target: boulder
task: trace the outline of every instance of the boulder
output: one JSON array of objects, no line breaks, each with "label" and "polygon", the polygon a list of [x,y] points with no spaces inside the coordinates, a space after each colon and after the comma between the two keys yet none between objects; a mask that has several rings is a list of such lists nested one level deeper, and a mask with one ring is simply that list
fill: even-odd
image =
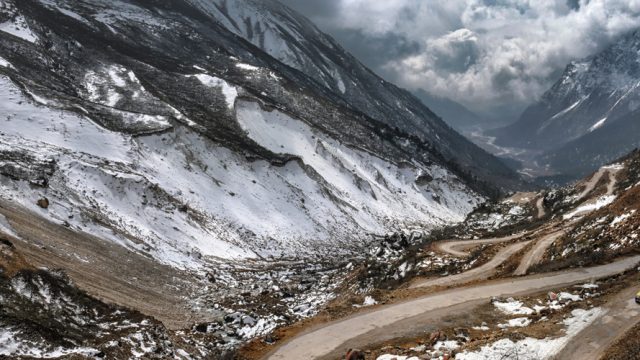
[{"label": "boulder", "polygon": [[45,196],[37,201],[37,205],[42,208],[45,209],[47,209],[49,206],[50,205],[49,201]]}]

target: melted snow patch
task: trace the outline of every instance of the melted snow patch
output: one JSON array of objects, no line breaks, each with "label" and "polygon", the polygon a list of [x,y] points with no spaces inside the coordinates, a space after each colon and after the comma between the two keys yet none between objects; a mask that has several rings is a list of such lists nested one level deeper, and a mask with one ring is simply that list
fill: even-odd
[{"label": "melted snow patch", "polygon": [[529,315],[534,313],[533,309],[523,306],[523,303],[521,301],[517,301],[512,298],[508,298],[506,302],[502,302],[494,301],[492,304],[502,312],[506,314],[515,315]]},{"label": "melted snow patch", "polygon": [[254,66],[249,64],[241,63],[237,63],[239,64],[234,65],[238,68],[251,71],[255,71],[259,70],[259,67]]},{"label": "melted snow patch", "polygon": [[635,213],[635,210],[634,210],[624,214],[618,216],[614,218],[610,224],[610,226],[614,227],[615,226],[618,224],[623,222],[630,217]]},{"label": "melted snow patch", "polygon": [[8,68],[12,68],[13,67],[10,62],[5,59],[1,57],[0,58],[0,66]]},{"label": "melted snow patch", "polygon": [[517,342],[507,339],[502,339],[487,346],[483,346],[480,350],[473,352],[463,352],[456,355],[455,360],[485,360],[513,358],[517,358],[521,360],[533,360],[550,359],[566,346],[567,343],[582,330],[590,325],[596,319],[605,314],[606,311],[600,308],[594,308],[589,310],[577,309],[572,311],[572,317],[564,320],[564,325],[567,326],[565,336],[558,338],[548,338],[542,339],[526,338]]},{"label": "melted snow patch", "polygon": [[595,203],[590,203],[582,205],[578,207],[573,211],[563,216],[564,220],[570,219],[576,216],[591,212],[597,210],[610,204],[617,198],[613,195],[606,195],[608,196],[603,196],[597,199]]},{"label": "melted snow patch", "polygon": [[235,101],[238,95],[237,89],[233,86],[230,85],[225,81],[219,78],[204,74],[191,75],[196,78],[204,85],[208,87],[220,88],[225,97],[227,103],[229,108],[234,109]]},{"label": "melted snow patch", "polygon": [[607,119],[607,117],[604,118],[598,121],[592,126],[589,128],[589,132],[592,132],[597,129],[603,126]]},{"label": "melted snow patch", "polygon": [[46,358],[57,358],[70,355],[75,354],[87,357],[92,357],[100,353],[97,349],[85,347],[71,348],[64,348],[60,347],[49,350],[44,350],[40,344],[20,339],[18,331],[10,328],[0,328],[0,356],[14,357],[25,356],[23,357]]},{"label": "melted snow patch", "polygon": [[14,20],[5,22],[0,25],[0,31],[2,31],[23,39],[29,42],[34,43],[38,40],[37,36],[33,33],[27,24],[25,19],[22,15],[18,15]]},{"label": "melted snow patch", "polygon": [[499,324],[497,326],[502,329],[510,327],[525,327],[531,324],[531,320],[529,318],[525,317],[518,317],[520,318],[509,319],[507,323]]},{"label": "melted snow patch", "polygon": [[4,215],[0,214],[0,232],[4,232],[6,234],[17,238],[18,236]]}]

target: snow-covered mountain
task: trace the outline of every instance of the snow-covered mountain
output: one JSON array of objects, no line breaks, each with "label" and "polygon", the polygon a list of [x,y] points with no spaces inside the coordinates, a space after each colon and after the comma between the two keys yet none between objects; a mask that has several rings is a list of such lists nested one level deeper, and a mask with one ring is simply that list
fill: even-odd
[{"label": "snow-covered mountain", "polygon": [[[0,109],[0,194],[58,223],[111,240],[170,265],[195,268],[210,260],[336,254],[335,248],[357,252],[371,237],[396,227],[431,226],[462,220],[490,190],[487,181],[515,182],[515,176],[498,161],[457,134],[407,92],[381,80],[301,16],[274,1],[199,1],[150,2],[131,0],[5,0],[0,3]],[[44,210],[35,203],[46,196],[49,206]]]},{"label": "snow-covered mountain", "polygon": [[602,52],[583,60],[570,63],[556,84],[542,96],[541,100],[529,107],[516,123],[493,132],[497,137],[496,143],[500,145],[529,148],[546,152],[538,159],[541,165],[548,164],[559,171],[577,176],[583,175],[604,164],[627,153],[640,144],[637,120],[640,106],[640,31],[634,31],[620,39]]}]

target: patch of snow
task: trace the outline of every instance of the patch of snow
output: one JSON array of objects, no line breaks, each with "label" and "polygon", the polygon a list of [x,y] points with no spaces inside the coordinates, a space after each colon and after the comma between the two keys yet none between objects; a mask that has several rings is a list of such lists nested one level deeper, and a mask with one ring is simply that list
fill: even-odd
[{"label": "patch of snow", "polygon": [[606,195],[608,196],[603,196],[597,199],[596,202],[592,203],[585,204],[578,207],[571,212],[563,216],[564,220],[570,219],[576,216],[591,212],[597,210],[610,204],[616,199],[616,195]]},{"label": "patch of snow", "polygon": [[18,238],[18,236],[4,215],[0,214],[0,232],[3,232],[8,235]]},{"label": "patch of snow", "polygon": [[500,324],[496,325],[500,328],[504,329],[510,327],[525,327],[531,324],[531,319],[530,319],[526,317],[518,317],[520,318],[509,319],[507,323]]},{"label": "patch of snow", "polygon": [[8,68],[12,68],[13,67],[10,62],[5,59],[2,57],[0,57],[0,66]]},{"label": "patch of snow", "polygon": [[521,301],[517,301],[512,298],[508,298],[506,302],[502,302],[494,301],[492,304],[502,312],[506,314],[515,315],[530,315],[534,313],[533,309],[523,306],[523,303]]},{"label": "patch of snow", "polygon": [[582,98],[571,105],[565,109],[556,114],[549,119],[552,120],[562,116],[566,114],[577,107],[581,103],[586,99],[584,98]]},{"label": "patch of snow", "polygon": [[251,71],[256,71],[260,69],[261,68],[248,64],[243,63],[239,63],[235,65],[238,68]]},{"label": "patch of snow", "polygon": [[588,131],[591,132],[592,132],[597,129],[603,126],[607,119],[607,117],[604,118],[598,121],[592,126],[590,127]]},{"label": "patch of snow", "polygon": [[378,304],[378,303],[374,298],[370,296],[366,296],[364,300],[362,305],[355,305],[353,306],[358,308],[362,307],[366,307],[371,306]]},{"label": "patch of snow", "polygon": [[377,357],[376,360],[420,360],[419,358],[414,356],[414,357],[403,356],[397,355],[385,354]]},{"label": "patch of snow", "polygon": [[82,357],[93,357],[100,352],[96,349],[87,347],[67,348],[59,347],[47,350],[42,348],[40,344],[21,339],[16,335],[20,335],[19,331],[9,328],[0,328],[0,356],[12,357],[54,358],[67,357],[71,355],[78,355]]},{"label": "patch of snow", "polygon": [[204,85],[208,87],[219,88],[224,95],[229,108],[234,109],[235,101],[238,95],[237,89],[233,86],[230,85],[225,81],[219,78],[204,74],[191,75],[196,78]]},{"label": "patch of snow", "polygon": [[600,308],[594,308],[589,310],[577,309],[572,311],[570,318],[563,320],[566,327],[565,336],[557,338],[548,338],[542,339],[528,338],[515,342],[509,339],[502,339],[489,345],[483,346],[480,350],[472,352],[467,351],[456,354],[455,360],[481,360],[496,359],[517,358],[521,360],[536,360],[551,359],[564,348],[569,341],[585,328],[589,326],[592,322],[606,313],[606,311]]},{"label": "patch of snow", "polygon": [[21,15],[17,15],[13,21],[7,21],[0,24],[0,31],[5,32],[20,38],[31,43],[35,43],[38,39],[37,37],[31,30],[26,22],[25,18]]},{"label": "patch of snow", "polygon": [[599,285],[591,283],[587,283],[587,284],[578,285],[575,287],[577,287],[585,289],[594,289],[599,287]]},{"label": "patch of snow", "polygon": [[631,211],[631,212],[624,214],[618,216],[614,218],[610,224],[610,226],[614,227],[615,226],[618,224],[623,222],[630,217],[635,213],[635,211]]},{"label": "patch of snow", "polygon": [[573,301],[580,301],[582,300],[581,296],[578,295],[565,292],[562,292],[558,294],[558,298],[560,301],[564,301],[568,300]]}]

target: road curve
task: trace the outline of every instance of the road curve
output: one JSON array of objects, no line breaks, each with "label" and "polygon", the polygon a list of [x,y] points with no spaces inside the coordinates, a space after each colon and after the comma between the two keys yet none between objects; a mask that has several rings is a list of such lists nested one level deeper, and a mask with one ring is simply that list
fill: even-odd
[{"label": "road curve", "polygon": [[523,257],[521,262],[516,270],[515,269],[514,275],[520,276],[521,275],[525,275],[530,267],[535,264],[539,263],[543,258],[544,254],[546,250],[554,241],[566,233],[562,230],[544,236],[543,238],[537,241],[534,245]]},{"label": "road curve", "polygon": [[504,242],[523,236],[524,234],[520,233],[498,238],[481,239],[471,240],[450,240],[440,241],[435,244],[436,249],[441,252],[446,253],[458,257],[465,257],[470,255],[469,249],[475,246],[490,244],[494,244]]},{"label": "road curve", "polygon": [[[487,299],[493,296],[522,295],[591,280],[616,274],[636,266],[640,260],[640,255],[623,259],[610,264],[600,266],[506,280],[465,288],[455,289],[377,308],[326,324],[321,325],[302,334],[283,344],[265,358],[270,359],[316,359],[326,357],[338,358],[351,345],[349,341],[376,330],[382,335],[370,341],[375,342],[396,338],[403,329],[393,329],[395,324],[429,312],[475,301]],[[389,331],[379,332],[380,329]],[[361,346],[367,344],[355,344]]]},{"label": "road curve", "polygon": [[434,286],[446,286],[457,285],[473,281],[487,279],[496,272],[496,268],[527,245],[531,241],[526,241],[509,245],[503,249],[502,249],[488,262],[478,267],[459,274],[431,279],[419,280],[413,283],[409,288],[414,288]]}]

